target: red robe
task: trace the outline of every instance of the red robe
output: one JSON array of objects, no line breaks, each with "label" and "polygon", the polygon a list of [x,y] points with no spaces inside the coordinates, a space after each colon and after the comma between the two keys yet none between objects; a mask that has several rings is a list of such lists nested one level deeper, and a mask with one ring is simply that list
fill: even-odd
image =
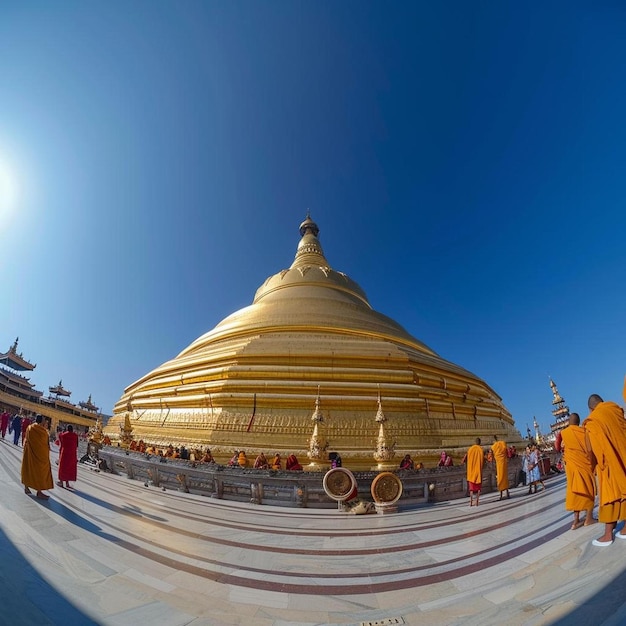
[{"label": "red robe", "polygon": [[78,434],[67,431],[59,434],[59,440],[60,444],[59,457],[58,477],[59,481],[70,481],[75,482],[77,479],[77,462]]}]

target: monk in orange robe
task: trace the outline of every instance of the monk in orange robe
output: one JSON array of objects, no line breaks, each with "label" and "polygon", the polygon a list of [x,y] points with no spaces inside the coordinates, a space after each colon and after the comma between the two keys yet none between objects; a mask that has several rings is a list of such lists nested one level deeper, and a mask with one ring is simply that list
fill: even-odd
[{"label": "monk in orange robe", "polygon": [[595,501],[596,487],[594,472],[594,460],[591,451],[587,449],[585,429],[580,426],[580,416],[576,413],[571,413],[569,419],[569,425],[561,431],[561,448],[563,452],[567,482],[565,505],[566,510],[574,512],[574,520],[572,526],[572,530],[579,528],[583,523],[580,519],[580,512],[586,510],[584,525],[590,525],[596,521],[593,517],[592,513]]},{"label": "monk in orange robe", "polygon": [[500,493],[500,500],[503,500],[505,490],[506,492],[506,499],[510,498],[508,474],[508,461],[507,446],[506,442],[499,440],[495,434],[494,436],[494,442],[491,447],[496,464],[496,470],[497,486]]},{"label": "monk in orange robe", "polygon": [[42,425],[44,417],[37,414],[35,422],[28,427],[24,444],[21,471],[21,481],[24,485],[25,494],[32,494],[30,487],[37,490],[36,497],[45,500],[50,498],[42,491],[54,488],[49,455],[49,431]]},{"label": "monk in orange robe", "polygon": [[[602,537],[591,542],[596,546],[608,546],[613,542],[617,521],[626,520],[626,422],[623,409],[613,402],[604,402],[599,395],[593,394],[589,397],[588,406],[591,412],[583,424],[587,434],[590,446],[596,459],[596,471],[598,482],[599,504],[599,521],[605,523],[605,531]],[[615,536],[626,542],[626,528]]]},{"label": "monk in orange robe", "polygon": [[470,506],[474,506],[474,494],[476,497],[475,505],[478,506],[482,482],[482,473],[484,461],[484,452],[481,446],[481,439],[476,437],[475,444],[471,446],[465,456],[464,461],[467,465],[466,473],[470,497]]}]

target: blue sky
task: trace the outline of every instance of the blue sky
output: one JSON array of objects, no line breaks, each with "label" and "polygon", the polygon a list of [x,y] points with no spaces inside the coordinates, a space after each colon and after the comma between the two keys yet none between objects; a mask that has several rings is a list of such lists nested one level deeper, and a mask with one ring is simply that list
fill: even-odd
[{"label": "blue sky", "polygon": [[299,238],[298,227],[308,209],[320,228],[320,238],[330,265],[359,282],[375,309],[393,318],[440,354],[485,379],[503,399],[522,433],[536,415],[544,430],[551,421],[550,375],[572,409],[584,415],[587,395],[595,392],[620,402],[626,363],[626,123],[626,6],[620,2],[567,3],[445,2],[149,2],[3,2],[0,8],[0,224],[1,266],[0,349],[5,350],[18,335],[23,354],[38,364],[30,379],[42,390],[62,379],[76,402],[89,396],[108,414],[126,386],[173,356],[236,309],[247,306],[266,277],[291,265]]}]

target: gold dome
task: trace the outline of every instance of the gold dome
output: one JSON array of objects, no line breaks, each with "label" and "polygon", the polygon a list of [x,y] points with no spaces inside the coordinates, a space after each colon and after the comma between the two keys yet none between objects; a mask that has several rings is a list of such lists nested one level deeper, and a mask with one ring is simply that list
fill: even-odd
[{"label": "gold dome", "polygon": [[511,417],[495,392],[481,378],[442,358],[391,319],[373,310],[359,284],[329,266],[318,238],[319,227],[308,217],[300,226],[301,239],[292,266],[269,277],[258,290],[251,305],[233,313],[170,360],[128,387],[114,409],[114,415],[104,432],[114,437],[126,417],[130,417],[134,438],[161,445],[177,443],[193,447],[209,447],[218,455],[230,455],[234,450],[296,453],[305,463],[313,428],[312,417],[317,405],[323,417],[318,436],[355,468],[371,467],[379,431],[377,408],[384,405],[386,434],[397,450],[428,457],[443,449],[465,448],[482,434],[490,444],[493,434],[513,442],[522,441]]}]

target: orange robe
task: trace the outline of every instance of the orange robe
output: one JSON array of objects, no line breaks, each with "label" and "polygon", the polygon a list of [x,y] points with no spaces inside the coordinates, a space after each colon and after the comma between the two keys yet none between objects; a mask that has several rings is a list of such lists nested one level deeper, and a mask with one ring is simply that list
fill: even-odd
[{"label": "orange robe", "polygon": [[25,487],[30,487],[38,491],[52,489],[54,485],[52,475],[49,454],[49,433],[45,427],[37,423],[33,423],[28,427],[24,444],[21,471],[21,481]]},{"label": "orange robe", "polygon": [[563,457],[565,461],[565,469],[567,481],[565,508],[570,511],[581,511],[590,509],[594,505],[596,490],[594,471],[591,458],[586,447],[586,433],[583,427],[575,425],[570,425],[561,431],[561,445],[564,450]]},{"label": "orange robe", "polygon": [[473,483],[480,488],[482,481],[482,472],[484,461],[484,453],[482,447],[478,443],[469,448],[466,456],[467,472],[467,481]]},{"label": "orange robe", "polygon": [[597,461],[596,472],[598,480],[599,506],[599,522],[610,523],[626,519],[626,422],[623,409],[613,402],[600,402],[587,418],[583,424],[588,436],[590,444]]},{"label": "orange robe", "polygon": [[508,463],[507,446],[504,441],[496,441],[491,447],[496,463],[497,489],[500,491],[504,491],[509,489],[508,471]]}]

